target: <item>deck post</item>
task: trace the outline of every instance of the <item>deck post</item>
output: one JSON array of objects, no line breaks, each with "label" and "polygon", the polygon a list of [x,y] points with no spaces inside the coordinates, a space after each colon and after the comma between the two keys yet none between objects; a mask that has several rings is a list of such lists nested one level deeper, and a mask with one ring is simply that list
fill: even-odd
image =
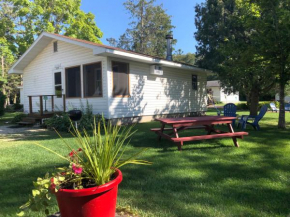
[{"label": "deck post", "polygon": [[32,96],[28,96],[29,98],[29,111],[31,115],[33,113],[32,104]]},{"label": "deck post", "polygon": [[65,113],[66,111],[66,97],[64,93],[63,95],[63,109]]},{"label": "deck post", "polygon": [[54,110],[54,95],[51,95],[52,99],[51,97],[51,102],[52,104],[51,103],[52,109],[53,112]]},{"label": "deck post", "polygon": [[44,115],[43,114],[43,96],[41,95],[39,96],[40,102],[40,116]]}]

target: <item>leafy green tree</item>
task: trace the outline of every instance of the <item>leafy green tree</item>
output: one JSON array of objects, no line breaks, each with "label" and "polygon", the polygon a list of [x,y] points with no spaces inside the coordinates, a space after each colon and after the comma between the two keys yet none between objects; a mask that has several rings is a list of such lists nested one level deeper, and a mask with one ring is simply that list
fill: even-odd
[{"label": "leafy green tree", "polygon": [[255,29],[256,21],[260,15],[257,5],[251,4],[247,1],[229,0],[209,0],[204,3],[196,6],[196,18],[195,20],[198,31],[194,34],[198,42],[197,51],[198,65],[202,67],[210,69],[217,73],[222,85],[225,87],[227,92],[233,92],[243,90],[247,96],[247,100],[250,107],[250,115],[256,115],[258,110],[259,97],[269,91],[275,84],[275,76],[269,66],[269,61],[261,54],[257,48],[259,40]]},{"label": "leafy green tree", "polygon": [[[166,41],[165,36],[169,33],[171,33],[174,27],[171,23],[171,16],[167,15],[164,9],[162,4],[155,6],[155,0],[128,0],[123,4],[131,16],[130,28],[127,29],[125,33],[120,36],[119,40],[112,38],[106,39],[112,46],[116,46],[127,50],[131,50],[137,52],[161,57],[165,57],[166,49]],[[173,44],[175,44],[177,40],[173,40]]]},{"label": "leafy green tree", "polygon": [[103,34],[99,28],[96,25],[93,14],[83,12],[80,8],[81,0],[69,0],[65,1],[57,0],[0,0],[0,43],[1,77],[0,79],[2,92],[8,96],[7,103],[8,105],[10,97],[15,101],[15,97],[18,93],[17,85],[18,87],[20,85],[21,79],[19,75],[7,75],[7,71],[16,58],[19,58],[33,42],[37,36],[41,34],[43,31],[60,34],[99,43],[101,43],[100,39]]},{"label": "leafy green tree", "polygon": [[258,52],[260,52],[269,63],[269,67],[276,76],[276,79],[279,85],[280,107],[278,127],[283,129],[286,127],[285,120],[285,104],[284,100],[285,94],[285,89],[290,79],[290,42],[289,38],[290,32],[290,24],[289,20],[290,16],[290,0],[258,0],[252,1],[248,0],[249,4],[254,4],[260,11],[259,15],[259,19],[256,20],[255,24],[257,38],[257,42],[259,46],[257,46]]},{"label": "leafy green tree", "polygon": [[[14,53],[17,49],[15,43],[15,38],[14,36],[16,32],[14,23],[16,19],[16,15],[13,12],[13,5],[8,2],[4,2],[0,1],[0,58],[1,65],[0,70],[0,88],[3,95],[6,99],[5,100],[4,107],[9,104],[10,100],[9,100],[11,92],[10,90],[12,86],[18,86],[20,83],[20,77],[17,75],[8,75],[7,73],[10,66],[14,61]],[[19,81],[11,82],[13,80],[17,80]],[[18,92],[17,88],[14,89]]]},{"label": "leafy green tree", "polygon": [[68,36],[91,41],[97,43],[101,43],[100,39],[103,34],[94,21],[95,16],[91,13],[86,13],[80,9],[81,4],[81,0],[66,0],[68,1],[56,0],[53,1],[49,0],[11,0],[14,4],[14,10],[18,15],[18,36],[19,54],[23,53],[32,43],[36,36],[40,35],[43,31],[52,33],[61,34]]},{"label": "leafy green tree", "polygon": [[185,64],[195,65],[196,57],[195,59],[195,54],[191,53],[184,54],[182,50],[180,49],[178,49],[173,55],[173,60],[178,62],[187,63]]}]

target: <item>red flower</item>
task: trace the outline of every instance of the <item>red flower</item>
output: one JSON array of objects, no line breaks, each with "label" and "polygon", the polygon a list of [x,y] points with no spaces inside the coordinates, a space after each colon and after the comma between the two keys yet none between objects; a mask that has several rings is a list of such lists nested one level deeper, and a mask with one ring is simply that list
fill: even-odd
[{"label": "red flower", "polygon": [[53,182],[51,185],[51,189],[55,189],[56,186]]},{"label": "red flower", "polygon": [[73,149],[69,154],[70,158],[71,157],[74,155],[75,151]]},{"label": "red flower", "polygon": [[54,183],[54,178],[51,178],[50,180],[51,184],[50,187],[53,191],[55,189],[56,185]]},{"label": "red flower", "polygon": [[73,163],[72,168],[75,174],[81,174],[83,169],[82,167],[79,167],[74,164]]}]

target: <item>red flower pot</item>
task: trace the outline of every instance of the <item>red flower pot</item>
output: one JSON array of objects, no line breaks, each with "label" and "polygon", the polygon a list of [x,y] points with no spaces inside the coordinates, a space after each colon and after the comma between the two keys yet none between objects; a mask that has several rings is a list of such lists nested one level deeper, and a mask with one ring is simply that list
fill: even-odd
[{"label": "red flower pot", "polygon": [[66,189],[61,189],[55,193],[60,211],[62,217],[115,217],[115,214],[117,198],[118,185],[122,180],[122,175],[121,171],[117,169],[115,173],[115,179],[103,185],[95,187],[83,189],[76,190]]}]

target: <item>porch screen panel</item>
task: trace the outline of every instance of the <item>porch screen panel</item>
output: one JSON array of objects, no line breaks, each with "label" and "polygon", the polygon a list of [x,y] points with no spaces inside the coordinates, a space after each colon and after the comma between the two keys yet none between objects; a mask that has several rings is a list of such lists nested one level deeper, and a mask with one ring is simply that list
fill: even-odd
[{"label": "porch screen panel", "polygon": [[55,95],[58,97],[56,98],[61,98],[62,96],[62,87],[61,76],[61,72],[57,72],[55,73],[54,74],[55,90]]},{"label": "porch screen panel", "polygon": [[102,74],[101,63],[93,63],[95,64],[91,64],[85,65],[83,67],[83,75],[84,83],[83,87],[84,91],[84,97],[98,97],[102,96]]},{"label": "porch screen panel", "polygon": [[80,70],[80,66],[76,67],[68,68],[66,70],[66,97],[81,97],[81,83]]},{"label": "porch screen panel", "polygon": [[120,62],[112,62],[113,80],[113,95],[116,96],[128,96],[129,94],[129,64]]}]

